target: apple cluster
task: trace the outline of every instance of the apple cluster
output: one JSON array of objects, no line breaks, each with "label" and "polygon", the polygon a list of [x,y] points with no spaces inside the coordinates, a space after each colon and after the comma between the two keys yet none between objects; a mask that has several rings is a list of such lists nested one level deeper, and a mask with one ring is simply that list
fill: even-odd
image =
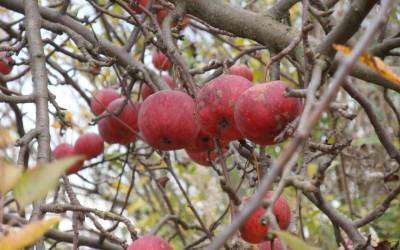
[{"label": "apple cluster", "polygon": [[[224,74],[212,80],[199,90],[195,99],[186,93],[175,89],[177,85],[171,77],[167,75],[161,76],[172,89],[154,92],[146,83],[142,89],[143,102],[139,103],[122,97],[115,90],[108,88],[96,92],[91,103],[92,112],[101,117],[98,123],[99,134],[106,142],[124,144],[133,142],[139,133],[144,141],[153,148],[160,150],[172,150],[185,149],[190,158],[199,164],[207,166],[218,157],[215,147],[214,139],[218,139],[225,150],[225,146],[231,141],[245,138],[260,145],[270,145],[275,143],[274,139],[281,133],[283,129],[302,112],[302,103],[297,98],[285,96],[286,84],[281,81],[274,81],[255,85],[251,83],[253,73],[244,65],[236,65],[227,70],[229,74]],[[259,244],[265,241],[269,225],[261,223],[261,219],[265,212],[265,208],[260,208],[247,219],[240,229],[241,237],[246,241],[253,244]],[[287,202],[283,197],[279,197],[273,206],[273,212],[277,219],[279,227],[284,231],[289,226],[291,215],[290,209]],[[154,236],[148,236],[153,237],[145,242],[138,240],[133,243],[136,249],[141,249],[154,242],[164,241]],[[272,244],[267,242],[260,249],[267,249]],[[159,58],[153,57],[153,62],[157,68]],[[273,192],[268,192],[265,198],[270,199]],[[247,202],[249,198],[244,198],[243,205]],[[273,244],[280,244],[277,238]]]},{"label": "apple cluster", "polygon": [[[218,139],[224,147],[231,141],[245,138],[261,145],[270,145],[275,143],[274,139],[280,134],[285,127],[299,115],[302,110],[302,103],[298,98],[284,96],[287,85],[281,81],[274,81],[266,83],[253,85],[250,80],[253,78],[252,73],[246,65],[235,65],[228,69],[228,74],[224,74],[212,80],[199,90],[196,100],[185,92],[175,89],[177,85],[169,75],[162,75],[162,78],[172,89],[155,92],[145,83],[141,91],[143,102],[139,103],[135,100],[123,98],[115,89],[106,88],[96,92],[91,102],[92,111],[97,115],[101,115],[98,125],[99,134],[108,144],[127,144],[135,141],[139,133],[147,144],[158,150],[172,150],[185,149],[190,158],[197,163],[207,166],[219,156],[215,151],[214,140]],[[160,61],[160,53],[156,52],[153,56],[154,66],[163,65]]]},{"label": "apple cluster", "polygon": [[[102,138],[98,134],[94,133],[86,133],[79,136],[74,145],[66,143],[62,143],[56,146],[52,153],[55,159],[60,159],[71,156],[79,155],[83,156],[85,160],[89,160],[94,158],[102,154],[104,150],[104,142]],[[76,163],[65,172],[69,175],[78,172],[83,166],[84,162],[83,160]]]}]

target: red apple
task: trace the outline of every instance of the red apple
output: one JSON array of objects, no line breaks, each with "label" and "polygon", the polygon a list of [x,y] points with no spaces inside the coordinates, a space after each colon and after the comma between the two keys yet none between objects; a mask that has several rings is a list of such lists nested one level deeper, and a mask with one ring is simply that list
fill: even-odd
[{"label": "red apple", "polygon": [[146,8],[148,3],[148,0],[135,0],[136,4],[136,5],[132,5],[134,4],[129,4],[128,6],[134,13],[139,14],[143,12],[142,9],[136,6],[137,5],[139,5],[143,8]]},{"label": "red apple", "polygon": [[252,86],[250,81],[240,76],[234,75],[221,75],[208,83],[199,91],[196,102],[198,114],[202,129],[207,133],[214,137],[219,137],[221,140],[226,141],[234,140],[243,138],[236,126],[234,119],[234,107],[237,99],[244,91]]},{"label": "red apple", "polygon": [[128,248],[127,250],[173,250],[173,249],[169,244],[168,242],[161,238],[157,236],[144,236],[140,238],[132,242],[132,243]]},{"label": "red apple", "polygon": [[154,67],[160,70],[168,70],[170,69],[172,65],[170,61],[166,55],[160,51],[154,51],[152,55],[152,62],[154,66]]},{"label": "red apple", "polygon": [[215,149],[211,151],[209,150],[194,152],[187,149],[185,149],[185,151],[192,161],[196,162],[198,164],[205,166],[211,166],[213,161],[214,163],[217,158],[218,158],[218,154]]},{"label": "red apple", "polygon": [[[261,219],[267,209],[260,207],[254,212],[250,216],[244,223],[240,229],[241,238],[246,241],[253,244],[257,244],[262,242],[266,240],[267,233],[269,228],[268,224],[264,225],[261,223]],[[273,212],[277,220],[279,227],[283,230],[287,229],[290,223],[291,217],[291,212],[288,203],[284,197],[280,196],[275,203],[273,207]],[[265,196],[266,201],[273,196],[273,192],[269,191]],[[243,206],[251,199],[247,197],[243,201]]]},{"label": "red apple", "polygon": [[[136,138],[136,134],[138,131],[138,127],[137,122],[139,109],[140,105],[136,102],[132,100],[129,100],[118,115],[112,115],[102,118],[98,123],[98,127],[100,135],[107,143],[114,144],[112,143],[127,144],[133,142]],[[118,98],[110,103],[107,107],[108,112],[116,112],[120,110],[124,103],[124,98]]]},{"label": "red apple", "polygon": [[75,152],[78,154],[84,155],[87,160],[94,158],[103,153],[104,149],[104,142],[102,138],[98,134],[94,133],[87,133],[80,136],[75,143],[74,148]]},{"label": "red apple", "polygon": [[234,75],[238,75],[243,77],[251,81],[253,80],[253,74],[251,70],[245,65],[233,65],[235,66],[231,66],[228,70],[228,73]]},{"label": "red apple", "polygon": [[91,100],[91,108],[93,112],[97,115],[101,114],[112,101],[120,97],[120,95],[118,92],[111,88],[105,88],[96,92]]},{"label": "red apple", "polygon": [[[272,241],[273,241],[273,250],[282,250],[281,242],[280,242],[279,238],[274,238],[273,240],[265,241],[265,242],[262,243],[258,245],[258,249],[261,250],[272,250],[271,245]],[[289,247],[286,248],[289,250],[291,250],[291,248]]]},{"label": "red apple", "polygon": [[162,90],[164,91],[159,91],[147,98],[142,105],[139,114],[138,122],[140,131],[142,134],[145,141],[154,148],[162,150],[172,150],[181,149],[189,145],[196,137],[199,132],[200,127],[196,118],[195,109],[195,102],[190,96],[183,92],[172,90]]},{"label": "red apple", "polygon": [[[158,10],[157,13],[157,20],[158,24],[162,27],[162,24],[166,16],[167,18],[168,14],[169,16],[170,10],[163,8],[165,9]],[[189,17],[185,15],[182,20],[181,23],[181,27],[184,28],[189,24]],[[172,22],[171,27],[174,28],[178,25],[178,24],[177,20],[176,20]]]},{"label": "red apple", "polygon": [[4,75],[5,75],[9,74],[12,70],[14,61],[13,60],[11,56],[7,56],[7,52],[3,51],[0,51],[0,73]]},{"label": "red apple", "polygon": [[269,83],[259,84],[254,86],[245,91],[237,100],[235,108],[235,121],[238,128],[244,137],[256,143],[263,145],[267,145],[274,144],[274,138],[281,133],[283,129],[301,113],[302,109],[302,104],[299,98],[283,96],[287,86],[283,81],[274,81]]},{"label": "red apple", "polygon": [[200,130],[200,131],[195,139],[190,145],[186,147],[186,150],[193,152],[199,152],[209,150],[213,150],[215,147],[213,138],[202,130]]},{"label": "red apple", "polygon": [[[155,92],[145,83],[142,88],[142,99],[144,100],[149,96]],[[169,85],[171,89],[174,89],[176,87],[176,83],[174,82],[173,78],[168,75],[162,75],[161,78]]]},{"label": "red apple", "polygon": [[346,238],[345,243],[347,246],[348,247],[353,247],[353,241],[351,239],[347,239]]},{"label": "red apple", "polygon": [[[78,155],[74,150],[74,148],[72,145],[65,143],[63,143],[56,146],[52,153],[54,158],[57,159],[61,159],[66,157]],[[81,169],[83,165],[83,161],[79,161],[69,168],[66,172],[68,174],[72,174],[77,172]]]}]

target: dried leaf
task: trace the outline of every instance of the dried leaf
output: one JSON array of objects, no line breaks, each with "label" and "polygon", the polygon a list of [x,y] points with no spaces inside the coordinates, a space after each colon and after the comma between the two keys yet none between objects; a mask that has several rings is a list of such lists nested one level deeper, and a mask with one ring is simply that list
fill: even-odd
[{"label": "dried leaf", "polygon": [[[380,58],[376,57],[373,56],[366,52],[364,52],[359,58],[358,60],[385,78],[399,85],[400,85],[400,76],[396,75],[389,66],[384,63]],[[343,53],[343,54],[347,55],[351,53],[352,49],[346,46],[342,45],[334,44],[336,45],[333,45],[336,50]]]},{"label": "dried leaf", "polygon": [[379,242],[376,247],[373,248],[376,250],[392,250],[390,242],[389,242],[385,240],[386,241]]},{"label": "dried leaf", "polygon": [[169,180],[170,179],[166,176],[161,176],[161,177],[157,179],[157,180],[162,187],[165,188],[166,185]]},{"label": "dried leaf", "polygon": [[12,232],[5,236],[0,237],[0,245],[2,250],[16,250],[21,249],[30,245],[31,245],[40,239],[52,226],[60,221],[60,217],[53,217],[39,221],[32,222],[26,225],[19,230]]},{"label": "dried leaf", "polygon": [[19,202],[20,206],[24,207],[32,202],[44,197],[48,192],[56,187],[58,183],[58,180],[64,172],[78,161],[84,158],[80,156],[74,156],[72,157],[67,157],[44,165],[40,165],[33,168],[29,169],[22,174],[13,190],[14,198]]}]

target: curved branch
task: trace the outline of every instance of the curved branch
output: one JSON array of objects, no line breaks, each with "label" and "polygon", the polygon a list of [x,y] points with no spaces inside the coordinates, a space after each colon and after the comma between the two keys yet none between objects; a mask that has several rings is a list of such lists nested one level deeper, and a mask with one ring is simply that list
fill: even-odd
[{"label": "curved branch", "polygon": [[[284,24],[267,15],[256,13],[226,4],[221,1],[207,0],[198,1],[191,0],[185,2],[186,11],[191,14],[205,21],[209,24],[215,27],[235,34],[238,36],[248,38],[258,42],[264,45],[269,49],[276,51],[280,51],[290,44],[293,39],[298,36],[296,31]],[[298,48],[292,51],[291,55],[298,59],[299,63],[302,63],[303,56],[300,49]]]},{"label": "curved branch", "polygon": [[373,210],[368,214],[362,218],[357,220],[353,221],[353,225],[357,227],[361,227],[367,224],[381,216],[390,206],[391,202],[400,194],[400,185],[398,185],[395,189],[391,191],[381,204],[380,204]]},{"label": "curved branch", "polygon": [[371,123],[372,124],[379,139],[382,144],[391,158],[396,159],[397,162],[400,163],[400,151],[392,144],[390,136],[386,132],[384,127],[380,123],[377,116],[367,98],[365,97],[347,82],[345,82],[343,86],[344,88],[349,94],[352,97],[358,102],[366,113]]}]

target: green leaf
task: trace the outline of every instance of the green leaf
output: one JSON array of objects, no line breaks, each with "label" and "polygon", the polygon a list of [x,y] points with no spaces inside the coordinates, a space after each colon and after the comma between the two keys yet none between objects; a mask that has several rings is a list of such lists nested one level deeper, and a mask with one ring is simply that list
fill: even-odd
[{"label": "green leaf", "polygon": [[56,187],[58,183],[58,180],[63,173],[70,167],[78,161],[84,158],[80,156],[74,156],[72,157],[67,157],[44,165],[40,165],[26,171],[22,174],[13,190],[14,198],[19,202],[20,206],[24,207],[32,202],[45,197],[48,192]]},{"label": "green leaf", "polygon": [[283,239],[289,247],[293,250],[321,250],[318,248],[316,248],[309,245],[299,238],[285,231],[281,231],[277,230],[279,231],[271,231],[275,234],[278,235],[282,242]]},{"label": "green leaf", "polygon": [[0,159],[0,194],[5,194],[14,187],[16,183],[21,175],[22,169],[11,165],[5,161]]}]

